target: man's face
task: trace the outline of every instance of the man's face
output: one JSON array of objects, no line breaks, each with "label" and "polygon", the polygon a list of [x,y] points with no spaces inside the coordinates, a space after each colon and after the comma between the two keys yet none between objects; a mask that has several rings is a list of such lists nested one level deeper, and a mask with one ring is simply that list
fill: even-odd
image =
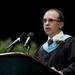
[{"label": "man's face", "polygon": [[51,11],[47,11],[44,16],[43,19],[43,25],[45,33],[49,36],[53,36],[60,32],[60,30],[63,26],[63,23],[59,21],[58,16],[59,18],[59,14],[54,10],[49,10]]}]

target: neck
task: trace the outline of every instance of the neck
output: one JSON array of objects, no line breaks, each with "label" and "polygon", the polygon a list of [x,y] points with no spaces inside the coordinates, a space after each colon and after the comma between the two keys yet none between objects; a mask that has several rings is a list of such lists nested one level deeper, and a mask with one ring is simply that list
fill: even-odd
[{"label": "neck", "polygon": [[61,32],[62,31],[59,31],[51,35],[48,35],[48,37],[52,38],[53,37]]}]

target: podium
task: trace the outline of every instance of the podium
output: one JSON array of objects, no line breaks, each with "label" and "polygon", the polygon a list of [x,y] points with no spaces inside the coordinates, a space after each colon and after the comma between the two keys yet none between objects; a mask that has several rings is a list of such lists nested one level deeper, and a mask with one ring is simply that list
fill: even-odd
[{"label": "podium", "polygon": [[0,56],[0,75],[61,75],[59,74],[51,69],[50,69],[39,62],[31,57],[24,54],[25,53],[17,52],[11,52],[7,53],[1,53]]}]

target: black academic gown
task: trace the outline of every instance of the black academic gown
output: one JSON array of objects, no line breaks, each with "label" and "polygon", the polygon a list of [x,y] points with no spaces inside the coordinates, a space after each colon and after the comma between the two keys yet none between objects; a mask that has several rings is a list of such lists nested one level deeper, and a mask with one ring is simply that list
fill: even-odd
[{"label": "black academic gown", "polygon": [[52,66],[56,68],[57,70],[62,71],[64,75],[75,75],[75,38],[71,37],[69,37],[69,38],[64,41],[66,42],[61,43],[56,49],[49,53],[48,53],[44,50],[42,46],[38,49],[35,55],[35,56],[40,62],[49,67],[53,67]]}]

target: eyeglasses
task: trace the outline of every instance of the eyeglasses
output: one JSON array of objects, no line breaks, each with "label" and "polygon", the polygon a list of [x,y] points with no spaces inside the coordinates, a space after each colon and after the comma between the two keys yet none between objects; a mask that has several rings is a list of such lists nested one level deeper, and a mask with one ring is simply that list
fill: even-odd
[{"label": "eyeglasses", "polygon": [[43,18],[42,23],[46,23],[47,21],[50,22],[55,22],[53,21],[60,22],[64,20],[58,19],[53,19],[49,18],[51,19],[44,19]]}]

